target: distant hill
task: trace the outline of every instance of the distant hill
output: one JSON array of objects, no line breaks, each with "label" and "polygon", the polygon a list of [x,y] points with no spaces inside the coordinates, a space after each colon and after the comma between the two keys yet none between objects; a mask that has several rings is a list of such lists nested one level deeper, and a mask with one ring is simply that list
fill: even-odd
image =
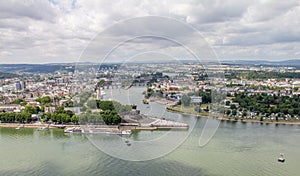
[{"label": "distant hill", "polygon": [[68,67],[71,65],[61,64],[0,64],[0,70],[1,72],[18,73],[52,73],[58,71],[64,71],[73,72],[74,70],[74,66],[70,67],[72,68]]},{"label": "distant hill", "polygon": [[230,61],[222,61],[221,63],[225,64],[236,65],[258,65],[265,66],[263,65],[274,66],[291,66],[300,67],[300,60],[293,60],[277,61],[273,61],[257,60],[234,60]]},{"label": "distant hill", "polygon": [[19,77],[19,75],[11,73],[0,72],[0,79],[4,79],[11,78]]},{"label": "distant hill", "polygon": [[[0,72],[3,72],[0,76],[0,78],[9,77],[11,76],[14,77],[19,75],[10,75],[9,73],[19,74],[26,73],[53,73],[58,71],[62,72],[66,71],[67,72],[74,72],[76,65],[78,70],[82,67],[90,67],[91,65],[95,67],[96,68],[102,66],[98,64],[100,63],[83,62],[81,63],[63,63],[41,64],[0,64]],[[294,60],[276,61],[254,60],[232,60],[230,61],[221,61],[222,64],[233,65],[243,65],[264,66],[292,66],[297,68],[300,69],[300,60]],[[195,61],[187,60],[182,60],[182,63],[196,62]],[[110,64],[104,64],[106,65],[102,65],[104,67]],[[113,65],[119,65],[115,63],[114,63]]]}]

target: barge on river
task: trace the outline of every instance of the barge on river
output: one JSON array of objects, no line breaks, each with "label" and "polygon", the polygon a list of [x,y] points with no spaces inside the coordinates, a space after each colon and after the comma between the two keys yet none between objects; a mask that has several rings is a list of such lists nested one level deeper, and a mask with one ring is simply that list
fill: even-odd
[{"label": "barge on river", "polygon": [[67,127],[69,128],[65,128],[64,131],[66,133],[83,134],[108,134],[125,135],[129,135],[133,132],[130,130],[118,130],[102,129],[92,128],[84,129],[80,127]]}]

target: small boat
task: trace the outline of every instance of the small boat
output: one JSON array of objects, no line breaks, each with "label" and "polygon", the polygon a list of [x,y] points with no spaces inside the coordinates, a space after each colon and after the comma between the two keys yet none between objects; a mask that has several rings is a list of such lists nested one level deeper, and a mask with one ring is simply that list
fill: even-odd
[{"label": "small boat", "polygon": [[130,130],[124,130],[120,132],[122,133],[120,134],[125,135],[129,135],[133,132]]},{"label": "small boat", "polygon": [[21,129],[21,126],[19,126],[14,129],[19,130]]},{"label": "small boat", "polygon": [[64,131],[65,133],[69,133],[84,134],[108,134],[125,135],[129,135],[133,132],[130,130],[115,130],[117,131],[112,130],[96,129],[87,129],[85,130],[80,127],[71,127],[69,128],[65,128]]},{"label": "small boat", "polygon": [[285,162],[285,158],[283,153],[281,153],[279,159],[278,157],[278,162],[283,162],[281,163]]},{"label": "small boat", "polygon": [[64,131],[66,133],[75,133],[79,134],[84,133],[84,130],[79,127],[72,127],[70,128],[65,128]]},{"label": "small boat", "polygon": [[46,131],[50,129],[47,127],[42,127],[37,129],[39,131]]}]

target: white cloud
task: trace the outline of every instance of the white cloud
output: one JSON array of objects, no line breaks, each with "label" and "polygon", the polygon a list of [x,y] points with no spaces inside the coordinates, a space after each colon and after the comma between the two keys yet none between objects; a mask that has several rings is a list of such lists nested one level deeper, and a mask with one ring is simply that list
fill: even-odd
[{"label": "white cloud", "polygon": [[[0,47],[1,56],[0,63],[27,62],[69,62],[76,61],[82,51],[93,37],[103,30],[112,25],[129,18],[152,15],[169,17],[184,21],[190,24],[199,30],[211,45],[214,46],[221,59],[280,59],[299,58],[300,28],[300,6],[299,1],[295,0],[284,1],[268,0],[241,1],[239,0],[194,0],[186,1],[156,0],[152,1],[140,0],[117,1],[117,0],[108,1],[76,0],[71,1],[67,0],[63,1],[54,0],[44,1],[35,0],[21,1],[0,1],[0,34],[1,38]],[[176,29],[169,29],[172,33],[186,37],[185,31],[179,31]],[[136,26],[136,30],[146,30],[144,25]],[[122,34],[124,30],[120,28],[116,33]],[[173,47],[162,44],[160,47]],[[138,47],[149,47],[149,45],[141,45]],[[108,40],[102,42],[105,44],[111,42]],[[154,41],[152,45],[158,45]],[[167,48],[164,50],[168,51],[171,50]],[[14,53],[9,54],[5,52]]]},{"label": "white cloud", "polygon": [[14,53],[7,51],[1,51],[0,53],[0,57],[3,57],[10,56]]}]

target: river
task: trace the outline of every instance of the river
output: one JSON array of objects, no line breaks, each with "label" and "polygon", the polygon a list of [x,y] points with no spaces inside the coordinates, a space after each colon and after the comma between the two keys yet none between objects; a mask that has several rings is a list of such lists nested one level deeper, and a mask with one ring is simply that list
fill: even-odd
[{"label": "river", "polygon": [[[25,129],[17,130],[13,128],[0,128],[0,176],[23,175],[43,175],[47,176],[60,175],[178,175],[203,175],[213,176],[231,175],[243,176],[258,175],[271,176],[278,175],[292,176],[299,175],[300,171],[298,164],[300,156],[300,125],[283,125],[221,121],[215,134],[207,144],[201,147],[199,145],[199,138],[208,118],[199,118],[187,115],[182,115],[164,111],[163,106],[155,103],[143,105],[133,101],[141,94],[136,93],[120,98],[121,95],[127,95],[120,91],[120,95],[114,92],[111,97],[117,96],[126,103],[136,103],[143,113],[159,116],[191,124],[191,128],[187,131],[135,131],[131,136],[121,137],[114,135],[101,135],[93,136],[65,134],[59,129],[51,129],[47,131],[38,131],[34,129]],[[174,144],[172,150],[158,156],[159,152],[163,151],[169,147],[158,139]],[[277,162],[280,153],[285,153],[286,163]],[[142,141],[150,142],[141,149],[134,148]],[[133,144],[130,146],[114,143],[126,140]],[[111,152],[104,146],[119,145],[121,146],[111,147]],[[140,161],[133,161],[140,157]],[[137,154],[139,157],[130,157]],[[115,156],[109,153],[114,152]],[[170,141],[180,141],[174,143]]]}]

